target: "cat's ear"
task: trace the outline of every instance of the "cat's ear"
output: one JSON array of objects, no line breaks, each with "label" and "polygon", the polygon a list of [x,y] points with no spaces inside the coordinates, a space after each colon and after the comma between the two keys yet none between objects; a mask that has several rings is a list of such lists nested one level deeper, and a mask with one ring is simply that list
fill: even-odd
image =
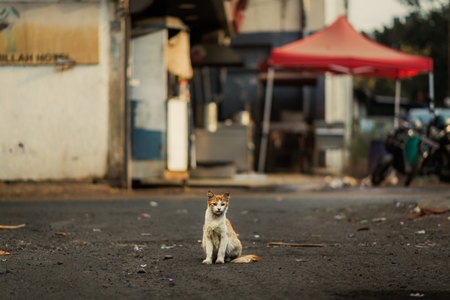
[{"label": "cat's ear", "polygon": [[214,193],[213,193],[209,190],[208,189],[207,195],[209,199],[214,197],[215,196]]},{"label": "cat's ear", "polygon": [[227,192],[222,196],[226,199],[229,200],[230,198],[230,194],[231,193]]}]

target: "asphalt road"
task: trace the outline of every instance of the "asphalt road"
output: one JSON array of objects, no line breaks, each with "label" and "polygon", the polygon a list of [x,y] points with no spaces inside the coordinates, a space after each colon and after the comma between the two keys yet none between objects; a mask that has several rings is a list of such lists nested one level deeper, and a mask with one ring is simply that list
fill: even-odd
[{"label": "asphalt road", "polygon": [[[348,189],[307,192],[287,187],[275,190],[232,190],[228,215],[240,237],[244,247],[243,253],[260,255],[264,261],[246,264],[202,265],[203,255],[200,244],[204,214],[206,207],[206,190],[198,189],[185,193],[155,193],[137,197],[79,201],[14,201],[0,202],[0,225],[27,224],[21,229],[0,229],[0,250],[9,251],[10,255],[0,255],[0,299],[415,299],[450,299],[450,213],[414,217],[410,215],[418,200],[436,198],[447,200],[448,189]],[[267,246],[271,242],[310,244],[322,244],[323,247],[296,248],[287,246]],[[216,194],[224,192],[216,188]]]}]

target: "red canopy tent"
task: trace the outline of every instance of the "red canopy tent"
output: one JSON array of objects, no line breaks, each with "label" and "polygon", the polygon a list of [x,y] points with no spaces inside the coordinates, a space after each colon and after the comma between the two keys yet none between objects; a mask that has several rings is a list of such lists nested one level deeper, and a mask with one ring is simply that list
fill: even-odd
[{"label": "red canopy tent", "polygon": [[300,68],[308,70],[350,74],[391,78],[395,79],[408,77],[423,73],[433,72],[433,62],[430,58],[404,53],[387,47],[377,43],[367,38],[359,33],[350,25],[345,17],[341,16],[332,24],[328,27],[308,37],[274,49],[271,53],[268,63],[276,68]]},{"label": "red canopy tent", "polygon": [[395,126],[398,122],[400,89],[400,79],[424,73],[429,73],[430,89],[430,98],[434,99],[433,62],[431,58],[413,55],[398,51],[377,43],[358,33],[349,23],[345,17],[341,15],[333,24],[314,34],[305,38],[277,48],[273,49],[269,58],[269,64],[263,127],[259,165],[259,172],[264,168],[265,154],[269,129],[270,111],[272,98],[274,72],[279,69],[288,70],[300,70],[316,72],[331,72],[337,74],[349,74],[361,76],[370,76],[397,79],[396,85]]}]

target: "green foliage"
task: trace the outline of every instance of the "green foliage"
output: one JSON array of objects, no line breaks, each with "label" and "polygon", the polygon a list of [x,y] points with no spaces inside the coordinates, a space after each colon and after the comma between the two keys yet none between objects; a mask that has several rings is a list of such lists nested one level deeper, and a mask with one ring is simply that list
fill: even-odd
[{"label": "green foliage", "polygon": [[[448,86],[448,32],[449,6],[447,1],[446,5],[433,8],[429,11],[424,13],[417,9],[409,15],[404,23],[398,21],[390,28],[385,27],[382,31],[375,31],[372,35],[376,41],[389,47],[403,51],[408,53],[432,57],[434,62],[435,90],[435,100],[437,105],[442,105],[443,99],[447,96]],[[369,87],[375,94],[384,95],[394,95],[395,91],[395,84],[393,80],[379,79],[356,79],[355,85]],[[402,97],[414,98],[418,90],[421,90],[428,94],[429,89],[428,82],[428,76],[424,75],[419,75],[402,81]],[[405,1],[416,6],[420,5],[420,1]]]},{"label": "green foliage", "polygon": [[349,145],[348,146],[349,153],[351,158],[367,158],[368,156],[369,148],[371,140],[371,137],[369,133],[363,132],[358,131],[353,134]]},{"label": "green foliage", "polygon": [[420,7],[421,5],[420,6],[421,1],[419,0],[398,0],[401,2],[408,5],[413,6]]},{"label": "green foliage", "polygon": [[384,140],[389,132],[393,129],[393,123],[385,118],[367,118],[365,120],[366,124],[372,124],[369,126],[365,125],[365,128],[361,128],[358,124],[355,124],[350,142],[347,148],[348,148],[351,158],[367,158],[369,154],[370,147],[371,141],[377,141]]}]

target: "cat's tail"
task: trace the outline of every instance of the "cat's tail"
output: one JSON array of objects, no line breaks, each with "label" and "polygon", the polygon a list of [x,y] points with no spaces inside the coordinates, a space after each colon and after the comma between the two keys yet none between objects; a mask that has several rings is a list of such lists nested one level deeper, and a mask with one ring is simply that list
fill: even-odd
[{"label": "cat's tail", "polygon": [[251,254],[247,255],[242,255],[235,259],[231,260],[231,263],[247,263],[254,262],[262,260],[262,258],[258,256]]}]

